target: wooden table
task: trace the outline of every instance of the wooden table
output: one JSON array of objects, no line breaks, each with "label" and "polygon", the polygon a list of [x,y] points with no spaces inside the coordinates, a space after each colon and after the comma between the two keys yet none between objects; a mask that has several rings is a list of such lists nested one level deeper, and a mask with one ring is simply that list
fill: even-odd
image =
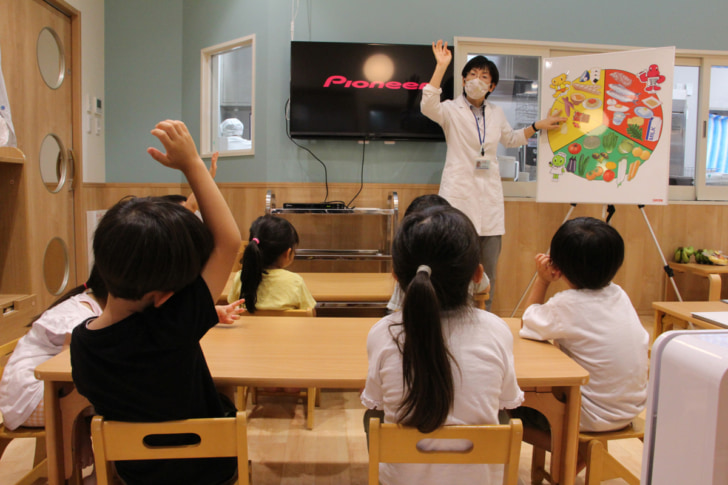
[{"label": "wooden table", "polygon": [[[303,278],[314,299],[318,302],[388,302],[394,289],[394,280],[391,273],[299,273]],[[217,303],[227,303],[227,297],[236,273],[231,274]]]},{"label": "wooden table", "polygon": [[[366,349],[367,334],[377,318],[256,317],[243,317],[232,325],[219,325],[208,332],[201,342],[215,384],[269,387],[306,387],[360,389],[364,387],[368,368]],[[547,343],[520,339],[517,334],[521,319],[506,319],[515,335],[514,354],[518,382],[536,408],[548,400],[542,398],[556,391],[563,392],[566,397],[554,435],[554,449],[561,451],[561,458],[555,467],[560,484],[574,484],[577,454],[578,427],[580,412],[580,385],[588,381],[588,373],[554,346]],[[61,419],[58,403],[58,388],[71,381],[70,358],[67,350],[36,368],[36,377],[46,382],[45,398],[49,485],[63,484],[64,449],[60,428]]]},{"label": "wooden table", "polygon": [[[692,263],[683,264],[674,262],[667,263],[675,272],[684,273],[688,273],[707,278],[709,286],[708,297],[709,301],[721,300],[721,286],[722,282],[721,277],[722,274],[728,274],[728,266],[711,265]],[[665,298],[666,300],[672,287],[668,279],[665,289]]]},{"label": "wooden table", "polygon": [[666,330],[685,329],[691,324],[699,328],[706,329],[718,329],[723,328],[692,316],[692,312],[728,311],[728,304],[721,301],[698,301],[684,302],[670,301],[668,302],[653,302],[652,305],[655,311],[655,322],[653,334],[653,341]]}]

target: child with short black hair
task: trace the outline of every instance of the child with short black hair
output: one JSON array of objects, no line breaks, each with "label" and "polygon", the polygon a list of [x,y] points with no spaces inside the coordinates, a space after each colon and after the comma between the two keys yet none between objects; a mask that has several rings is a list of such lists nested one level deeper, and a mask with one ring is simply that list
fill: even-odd
[{"label": "child with short black hair", "polygon": [[[198,154],[193,140],[183,122],[169,120],[158,123],[151,133],[161,141],[166,153],[151,147],[147,153],[164,165],[182,171],[197,197],[205,223],[180,204],[156,198],[134,198],[122,200],[105,214],[95,232],[93,244],[96,267],[109,292],[105,311],[97,318],[89,319],[74,329],[71,342],[72,375],[78,391],[89,399],[98,413],[110,420],[147,422],[224,416],[225,409],[213,382],[199,342],[206,332],[218,322],[213,297],[221,292],[240,243],[240,234],[232,214]],[[217,485],[231,482],[236,475],[236,459],[227,458],[214,459],[116,462],[117,472],[129,484],[168,484],[189,483]]]},{"label": "child with short black hair", "polygon": [[293,263],[295,256],[295,249],[299,242],[299,236],[293,225],[286,219],[270,215],[264,215],[256,219],[250,227],[249,240],[241,259],[242,269],[235,276],[227,298],[230,303],[244,298],[247,311],[252,314],[260,310],[313,309],[317,302],[311,295],[301,276],[285,269]]},{"label": "child with short black hair", "polygon": [[[362,403],[370,410],[383,410],[384,421],[418,428],[422,432],[430,432],[444,425],[463,424],[497,424],[499,409],[514,408],[523,402],[524,396],[516,381],[513,356],[513,336],[507,324],[497,316],[472,306],[468,290],[470,283],[482,279],[483,267],[479,263],[479,245],[475,228],[463,212],[451,207],[432,207],[404,218],[396,234],[392,249],[394,273],[405,293],[402,311],[390,314],[375,324],[369,332],[367,343],[369,369],[365,388],[361,396]],[[500,483],[501,465],[444,465],[380,464],[382,484],[407,483],[427,484],[456,483]],[[428,448],[459,450],[460,443],[422,443]]]},{"label": "child with short black hair", "polygon": [[[414,213],[422,211],[431,207],[452,207],[450,203],[443,197],[437,194],[425,194],[417,197],[411,202],[404,214],[404,218]],[[398,282],[395,282],[393,293],[389,301],[386,306],[388,313],[401,310],[404,295]],[[476,284],[471,282],[469,289],[471,296],[475,293],[487,291],[490,287],[489,277],[484,272],[481,281]]]},{"label": "child with short black hair", "polygon": [[[629,424],[645,407],[647,395],[648,350],[649,337],[627,295],[622,288],[611,282],[624,260],[624,243],[617,230],[601,220],[589,217],[580,217],[566,222],[558,229],[551,241],[550,255],[540,254],[536,256],[538,276],[529,295],[520,333],[521,337],[539,340],[553,340],[562,350],[589,372],[589,382],[581,387],[582,397],[580,427],[582,431],[598,432],[619,429]],[[562,278],[570,288],[555,295],[544,303],[546,291],[551,283]]]}]

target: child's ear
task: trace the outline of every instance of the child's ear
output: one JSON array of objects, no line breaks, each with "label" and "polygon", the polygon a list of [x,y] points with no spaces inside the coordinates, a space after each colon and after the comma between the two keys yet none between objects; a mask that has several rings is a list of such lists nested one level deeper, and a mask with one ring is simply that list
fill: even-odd
[{"label": "child's ear", "polygon": [[175,293],[171,291],[154,291],[150,293],[152,293],[153,299],[153,304],[155,308],[159,308],[163,304]]},{"label": "child's ear", "polygon": [[484,269],[482,264],[479,264],[474,273],[472,279],[472,281],[476,284],[480,283],[483,277],[484,273]]}]

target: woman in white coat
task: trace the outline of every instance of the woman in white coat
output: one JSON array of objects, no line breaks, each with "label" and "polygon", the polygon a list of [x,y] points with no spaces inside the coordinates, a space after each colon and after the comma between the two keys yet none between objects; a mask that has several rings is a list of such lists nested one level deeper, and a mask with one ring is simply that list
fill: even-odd
[{"label": "woman in white coat", "polygon": [[[464,212],[474,224],[479,236],[481,252],[481,262],[490,281],[492,295],[496,277],[496,266],[501,247],[501,236],[505,233],[503,191],[496,154],[498,142],[509,148],[523,145],[539,130],[556,128],[567,118],[549,117],[535,122],[523,129],[513,130],[508,122],[502,109],[485,100],[498,84],[499,76],[497,68],[493,62],[482,56],[471,59],[462,70],[464,93],[452,100],[440,101],[442,79],[452,59],[452,54],[445,43],[440,40],[433,44],[436,67],[429,84],[424,87],[421,108],[422,113],[440,125],[444,132],[447,145],[446,161],[442,176],[439,192],[450,204]],[[492,299],[487,302],[487,310],[491,307]]]}]

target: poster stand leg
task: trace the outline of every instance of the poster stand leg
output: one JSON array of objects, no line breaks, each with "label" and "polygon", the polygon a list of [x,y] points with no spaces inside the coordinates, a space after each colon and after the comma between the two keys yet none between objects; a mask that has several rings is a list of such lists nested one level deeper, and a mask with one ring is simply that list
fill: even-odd
[{"label": "poster stand leg", "polygon": [[[533,275],[527,287],[521,296],[510,316],[512,319],[516,312],[525,298],[536,279],[538,275],[537,270]],[[570,217],[577,204],[572,202],[568,211],[565,217],[562,222],[562,224],[566,222]],[[546,252],[547,255],[549,253],[550,249],[549,248]]]}]

